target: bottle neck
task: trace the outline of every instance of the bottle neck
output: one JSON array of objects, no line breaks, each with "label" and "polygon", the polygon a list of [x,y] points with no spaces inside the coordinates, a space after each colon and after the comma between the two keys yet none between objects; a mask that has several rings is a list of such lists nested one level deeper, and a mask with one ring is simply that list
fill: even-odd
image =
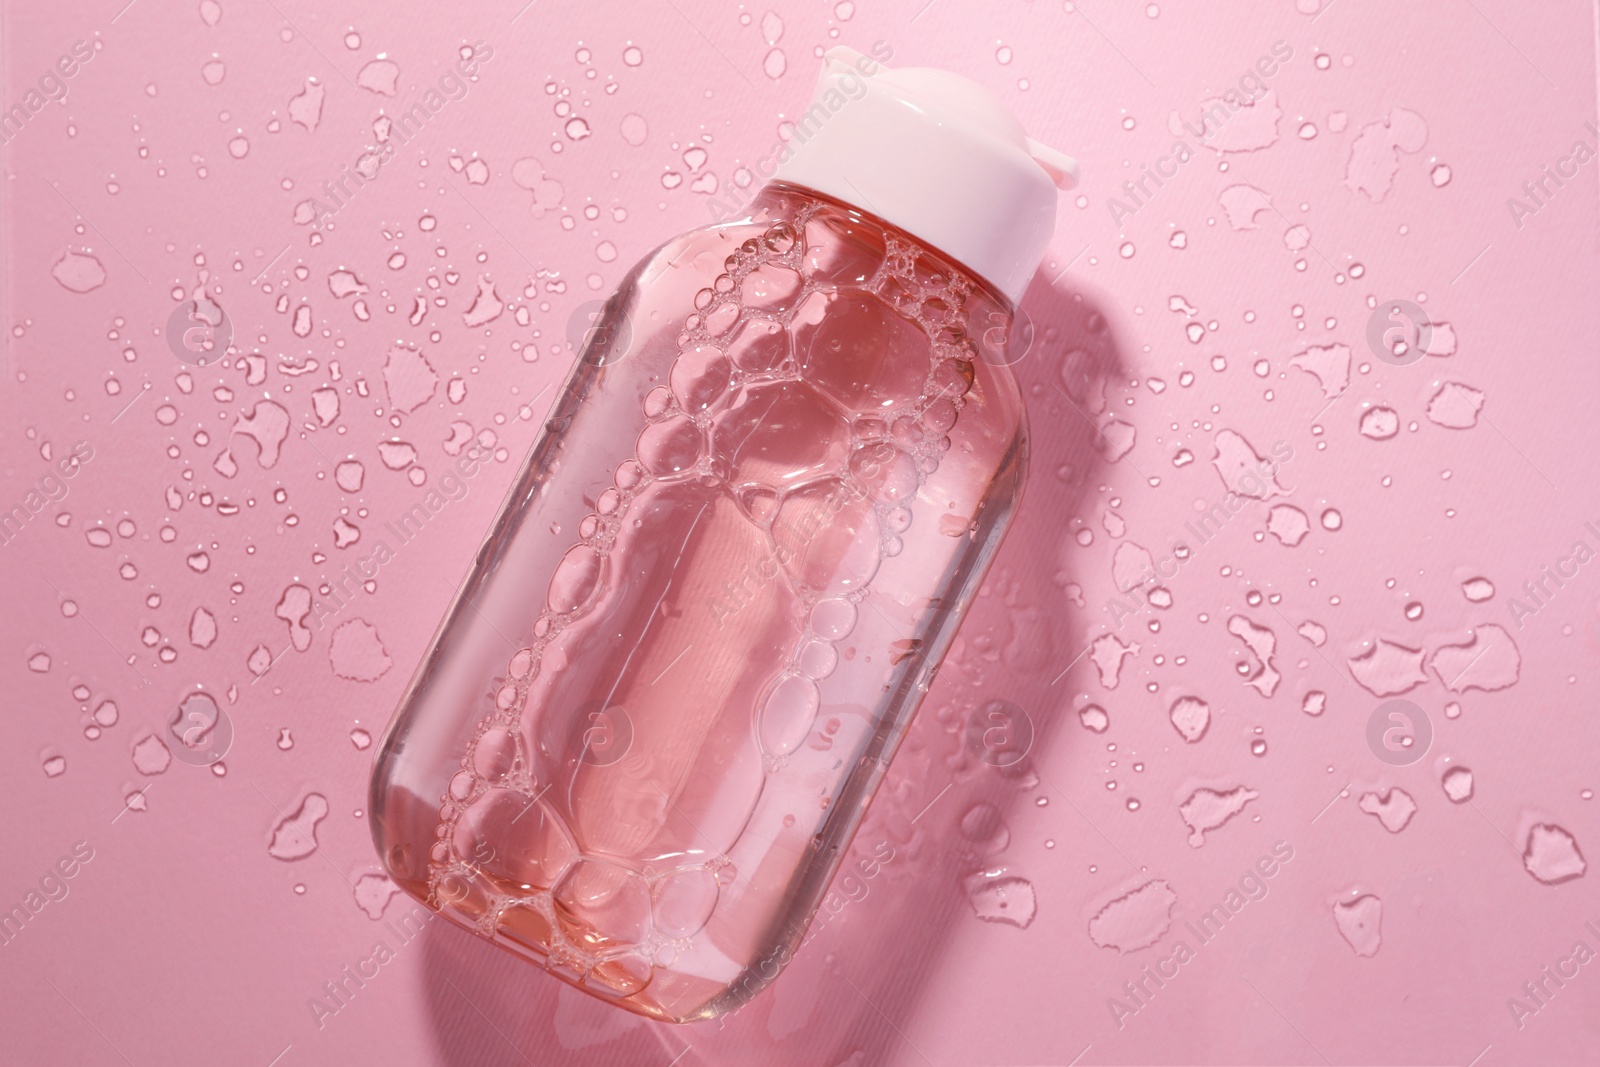
[{"label": "bottle neck", "polygon": [[875,229],[894,236],[898,241],[915,246],[922,256],[929,258],[931,267],[945,273],[960,275],[1012,317],[1017,312],[1016,302],[987,279],[941,250],[861,206],[822,192],[789,182],[774,180],[763,186],[748,206],[749,218],[756,221],[791,219],[808,203],[821,203],[868,230]]}]

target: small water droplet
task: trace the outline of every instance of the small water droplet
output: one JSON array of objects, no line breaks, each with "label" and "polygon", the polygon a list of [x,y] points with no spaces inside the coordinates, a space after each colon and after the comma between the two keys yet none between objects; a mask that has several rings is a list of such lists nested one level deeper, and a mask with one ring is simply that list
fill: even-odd
[{"label": "small water droplet", "polygon": [[1033,886],[1028,880],[1009,874],[1003,868],[979,872],[968,877],[965,886],[968,898],[978,918],[988,922],[1001,922],[1025,928],[1032,923],[1036,910],[1036,899]]},{"label": "small water droplet", "polygon": [[310,855],[317,850],[316,826],[329,812],[328,801],[320,794],[314,792],[306,795],[294,813],[283,817],[274,828],[271,841],[268,848],[269,855],[281,860],[294,861]]},{"label": "small water droplet", "polygon": [[1347,902],[1336,903],[1333,907],[1334,919],[1341,935],[1359,956],[1368,957],[1375,955],[1381,946],[1381,928],[1382,906],[1380,898],[1374,895],[1368,894]]},{"label": "small water droplet", "polygon": [[1455,803],[1462,803],[1471,799],[1474,794],[1474,782],[1472,773],[1467,767],[1456,766],[1447,771],[1441,779],[1441,785],[1448,799]]},{"label": "small water droplet", "polygon": [[1556,885],[1581,876],[1585,873],[1587,864],[1573,835],[1558,825],[1539,823],[1531,827],[1523,854],[1525,869],[1537,880],[1545,884]]},{"label": "small water droplet", "polygon": [[1104,733],[1109,726],[1109,716],[1103,708],[1095,704],[1090,704],[1079,710],[1078,714],[1082,727],[1097,733]]}]

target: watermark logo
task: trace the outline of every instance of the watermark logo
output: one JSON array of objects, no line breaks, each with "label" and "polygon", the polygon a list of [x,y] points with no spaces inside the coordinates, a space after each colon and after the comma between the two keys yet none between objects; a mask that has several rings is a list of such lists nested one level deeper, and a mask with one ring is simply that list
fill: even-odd
[{"label": "watermark logo", "polygon": [[[1167,945],[1167,954],[1150,956],[1137,975],[1123,983],[1120,994],[1107,997],[1107,1007],[1118,1029],[1125,1029],[1128,1019],[1150,1008],[1159,992],[1182,973],[1184,966],[1199,957],[1199,950],[1222,935],[1224,929],[1248,907],[1263,901],[1270,894],[1270,879],[1283,872],[1296,854],[1292,844],[1281,839],[1273,845],[1270,853],[1262,854],[1226,891],[1221,900],[1206,910],[1203,904],[1183,922],[1181,934]],[[1124,945],[1124,933],[1139,929],[1139,923],[1128,921],[1134,916],[1152,914],[1150,907],[1154,902],[1158,914],[1168,914],[1178,899],[1166,882],[1152,879],[1136,890],[1109,903],[1089,922],[1090,937],[1099,945],[1117,947],[1120,953],[1149,947],[1165,934],[1165,928],[1151,939],[1140,937]]]},{"label": "watermark logo", "polygon": [[232,322],[220,305],[202,292],[193,299],[182,302],[173,311],[167,320],[166,335],[169,348],[178,359],[191,365],[203,367],[216,361],[227,351],[232,339]]},{"label": "watermark logo", "polygon": [[[1219,154],[1231,151],[1253,150],[1265,145],[1247,135],[1223,137],[1224,128],[1235,115],[1248,108],[1262,108],[1261,114],[1271,115],[1273,129],[1281,112],[1275,91],[1266,84],[1294,57],[1294,48],[1281,38],[1237,79],[1237,87],[1230,87],[1219,96],[1201,101],[1198,127],[1186,119],[1169,127],[1176,139],[1166,154],[1139,169],[1137,178],[1122,181],[1122,196],[1112,195],[1106,203],[1113,225],[1123,231],[1123,220],[1136,214],[1153,199],[1164,185],[1176,178],[1184,164],[1198,156],[1200,146],[1212,148]],[[1196,142],[1193,146],[1179,131],[1187,132]]]},{"label": "watermark logo", "polygon": [[30,486],[19,501],[8,508],[0,504],[0,545],[9,544],[19,536],[26,525],[49,505],[65,499],[71,489],[67,479],[71,479],[93,458],[94,449],[88,442],[79,440],[70,452],[54,457],[54,470],[48,470]]},{"label": "watermark logo", "polygon": [[96,855],[88,841],[78,841],[72,848],[70,854],[62,855],[53,866],[47,867],[37,882],[37,888],[29,887],[21,902],[0,913],[0,946],[9,945],[22,931],[47,905],[65,900],[70,891],[69,881]]},{"label": "watermark logo", "polygon": [[[427,923],[433,920],[435,914],[420,906],[414,906],[397,920],[384,922],[382,929],[389,936],[380,936],[373,946],[371,954],[341,968],[335,978],[324,982],[321,991],[306,1000],[318,1031],[326,1027],[327,1021],[352,1003],[355,996],[380,974],[384,966],[396,958],[398,952],[418,937]],[[460,887],[461,897],[446,899],[440,894],[441,906],[465,898],[468,889],[463,883]],[[453,874],[445,877],[461,880]]]},{"label": "watermark logo", "polygon": [[1586,122],[1584,128],[1592,140],[1576,139],[1567,155],[1559,158],[1553,166],[1543,164],[1539,175],[1521,186],[1526,198],[1509,197],[1506,203],[1514,225],[1519,231],[1525,224],[1524,219],[1537,213],[1553,201],[1565,185],[1578,177],[1581,168],[1600,153],[1600,131],[1593,122]]},{"label": "watermark logo", "polygon": [[186,696],[175,710],[167,723],[167,731],[171,742],[168,746],[174,758],[184,763],[196,766],[210,766],[221,760],[230,748],[233,738],[231,719],[208,693],[197,691]]},{"label": "watermark logo", "polygon": [[1415,763],[1425,755],[1431,745],[1433,730],[1429,716],[1420,706],[1409,700],[1397,699],[1385,702],[1374,709],[1367,723],[1366,735],[1369,748],[1378,759],[1392,766],[1405,766]]},{"label": "watermark logo", "polygon": [[974,709],[968,721],[965,738],[968,747],[980,762],[999,768],[1009,768],[1022,761],[1028,754],[1035,739],[1035,729],[1031,717],[1020,705],[1004,700],[993,700]]},{"label": "watermark logo", "polygon": [[1018,308],[1014,317],[1009,318],[999,311],[990,312],[991,325],[981,333],[978,349],[981,357],[986,363],[996,366],[1011,366],[1020,362],[1031,350],[1036,340],[1037,330],[1034,322],[1024,309]]},{"label": "watermark logo", "polygon": [[634,728],[628,712],[621,705],[609,705],[594,700],[581,718],[580,727],[572,735],[569,754],[576,763],[599,767],[612,765],[624,758],[631,749],[634,738]]},{"label": "watermark logo", "polygon": [[354,601],[357,593],[363,590],[371,592],[367,585],[397,556],[399,549],[420,535],[424,527],[450,503],[463,500],[470,491],[469,480],[485,467],[494,454],[493,442],[481,437],[464,448],[455,461],[410,509],[383,523],[382,531],[394,539],[393,547],[384,539],[375,540],[370,553],[344,565],[338,574],[322,581],[311,609],[319,630]]},{"label": "watermark logo", "polygon": [[[1508,609],[1519,630],[1523,628],[1527,617],[1535,615],[1552,601],[1560,590],[1569,582],[1577,578],[1583,565],[1596,557],[1596,551],[1581,537],[1574,542],[1569,554],[1556,558],[1552,565],[1547,565],[1533,578],[1524,582],[1521,591],[1526,600],[1513,596],[1507,602]],[[1600,528],[1593,522],[1585,522],[1584,529],[1600,541]],[[1600,636],[1600,628],[1595,633]]]},{"label": "watermark logo", "polygon": [[47,67],[37,80],[36,85],[26,87],[22,97],[0,111],[0,142],[9,142],[20,134],[23,128],[51,101],[65,104],[69,89],[66,79],[70,79],[95,57],[96,43],[79,39],[73,43],[69,51],[59,55],[53,67]]},{"label": "watermark logo", "polygon": [[607,314],[608,301],[590,300],[579,305],[568,318],[565,335],[570,351],[581,356],[586,363],[597,366],[615,363],[628,353],[633,337],[630,317],[624,314]]},{"label": "watermark logo", "polygon": [[1384,301],[1374,308],[1367,323],[1366,336],[1369,349],[1381,361],[1397,366],[1407,366],[1422,358],[1429,351],[1433,329],[1431,321],[1421,307],[1410,301],[1401,299]]},{"label": "watermark logo", "polygon": [[1198,549],[1218,537],[1231,518],[1241,513],[1250,501],[1266,501],[1289,492],[1276,483],[1277,473],[1294,458],[1294,448],[1283,440],[1273,442],[1270,459],[1257,455],[1250,443],[1227,429],[1218,434],[1213,464],[1230,488],[1226,496],[1183,525],[1196,541],[1173,541],[1171,551],[1160,558],[1126,541],[1114,559],[1114,576],[1123,596],[1108,598],[1104,610],[1110,613],[1118,631],[1128,619],[1139,615],[1147,606],[1165,610],[1172,605],[1172,595],[1167,586],[1196,555]]},{"label": "watermark logo", "polygon": [[870,855],[856,856],[854,864],[844,864],[830,885],[830,890],[817,910],[815,918],[808,929],[803,943],[809,943],[824,927],[828,920],[842,912],[849,904],[866,899],[870,890],[870,883],[896,855],[893,845],[886,839],[874,846]]},{"label": "watermark logo", "polygon": [[[1579,976],[1582,967],[1593,960],[1596,954],[1583,940],[1574,942],[1572,950],[1568,955],[1558,958],[1553,966],[1544,966],[1535,979],[1525,982],[1522,988],[1523,997],[1514,996],[1507,999],[1507,1007],[1518,1030],[1524,1029],[1528,1018],[1537,1014],[1555,998],[1568,982]],[[1583,926],[1590,934],[1600,938],[1600,928],[1592,921],[1586,921]]]},{"label": "watermark logo", "polygon": [[797,148],[806,144],[844,108],[867,95],[870,79],[878,73],[881,64],[886,64],[894,58],[894,48],[880,38],[872,43],[869,56],[858,54],[839,65],[828,64],[830,77],[827,89],[819,92],[807,109],[799,114],[784,134],[784,126],[780,126],[780,139],[747,167],[738,167],[732,180],[722,184],[706,202],[713,223],[721,223],[738,217],[741,211],[793,156]]},{"label": "watermark logo", "polygon": [[[353,165],[344,165],[334,179],[324,181],[321,186],[322,198],[314,195],[294,205],[293,219],[297,225],[311,225],[318,230],[353,201],[355,193],[379,176],[383,167],[394,158],[398,148],[405,146],[420,135],[427,126],[449,103],[464,99],[479,76],[481,65],[492,60],[494,49],[488,42],[479,40],[476,44],[459,46],[457,60],[419,94],[413,96],[410,106],[397,105],[392,116],[383,116],[372,126],[376,143],[368,145]],[[381,81],[365,87],[393,97],[398,69],[389,63],[394,72],[386,84]]]}]

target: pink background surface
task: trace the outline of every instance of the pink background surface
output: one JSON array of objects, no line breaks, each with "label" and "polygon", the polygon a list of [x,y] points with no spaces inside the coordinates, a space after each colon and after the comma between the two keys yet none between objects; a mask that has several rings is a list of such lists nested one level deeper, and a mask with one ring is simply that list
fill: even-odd
[{"label": "pink background surface", "polygon": [[[1595,13],[1587,3],[1283,1],[1226,4],[713,3],[433,6],[221,2],[220,15],[147,2],[5,6],[5,104],[15,104],[77,39],[97,41],[95,56],[5,147],[4,508],[20,505],[78,440],[94,454],[1,550],[5,843],[0,908],[19,906],[78,841],[94,854],[0,951],[0,1060],[21,1063],[737,1064],[1581,1063],[1600,1055],[1600,962],[1588,961],[1520,1022],[1508,1003],[1600,928],[1588,874],[1544,885],[1522,859],[1534,824],[1557,826],[1593,850],[1600,563],[1588,562],[1535,613],[1517,620],[1510,602],[1600,523],[1595,482],[1596,162],[1517,222],[1506,200],[1595,135]],[[441,922],[397,937],[409,900],[384,898],[363,813],[371,753],[352,739],[380,733],[567,367],[567,318],[664,238],[709,221],[708,198],[769,149],[809,96],[819,46],[884,41],[900,64],[948,66],[999,91],[1036,136],[1082,160],[1083,195],[1064,194],[1054,249],[1026,302],[1041,339],[1018,367],[1034,425],[1033,471],[1022,514],[856,845],[856,859],[893,854],[838,885],[837,907],[779,983],[731,1018],[683,1028],[652,1024],[599,1004]],[[1131,646],[1112,689],[1083,650],[1111,629],[1112,554],[1130,542],[1161,556],[1226,489],[1211,462],[1221,430],[1294,448],[1278,479],[1288,496],[1247,505],[1169,581],[1170,609],[1145,609],[1113,631]],[[420,501],[470,434],[503,450],[348,606],[311,626],[303,652],[275,608],[295,584],[316,591],[384,539],[383,523]],[[294,208],[366,151],[375,117],[401,111],[477,40],[494,56],[315,241]],[[1430,669],[1406,694],[1432,722],[1432,747],[1407,767],[1380,762],[1365,741],[1376,696],[1349,665],[1381,639],[1425,654],[1470,644],[1463,675]],[[1107,204],[1191,122],[1280,40],[1294,53],[1267,81],[1283,114],[1237,116],[1187,164],[1118,228]],[[136,748],[197,687],[215,695],[235,733],[219,773]],[[204,369],[179,363],[161,332],[178,301],[207,277],[233,322],[236,353]],[[1363,340],[1371,307],[1414,300],[1459,340],[1454,354],[1391,367]],[[964,738],[974,708],[1014,700],[1037,728],[1029,766],[1008,777],[973,759]],[[985,869],[1030,883],[1037,911],[1027,926],[981,919],[963,886]],[[1294,856],[1204,945],[1186,931],[1280,841]],[[397,414],[383,372],[393,345],[417,348],[439,378],[431,398]],[[1194,846],[1179,807],[1197,788],[1258,794]],[[289,861],[270,854],[275,826],[315,795],[327,801],[314,852]],[[1132,1015],[1108,1001],[1181,941],[1194,955]],[[1290,357],[1334,343],[1353,351],[1350,384],[1335,400]],[[1237,614],[1275,635],[1273,696],[1245,683],[1261,666],[1226,624]],[[320,1018],[309,1003],[383,941],[394,956]],[[1484,395],[1474,426],[1450,429],[1426,414],[1451,381]],[[1396,787],[1418,808],[1397,833],[1359,805]],[[1190,744],[1167,717],[1185,695],[1209,702],[1210,729]],[[1269,504],[1292,504],[1312,520],[1296,547],[1266,531]],[[65,254],[93,255],[106,277],[81,293],[59,281]],[[1175,899],[1151,919],[1113,903],[1152,882]],[[357,85],[364,67],[383,56],[399,65],[393,97]],[[1230,217],[1222,193],[1243,183],[1266,194],[1254,216]],[[465,324],[481,278],[506,306],[490,323]],[[326,92],[314,129],[290,116],[309,79]],[[1440,781],[1453,766],[1471,768],[1474,794],[1454,803]],[[327,278],[352,269],[370,292],[338,300]],[[1397,413],[1387,440],[1362,435],[1364,411]],[[341,489],[334,468],[353,457],[366,471],[359,491]],[[413,445],[411,469],[390,469],[379,442]],[[1427,134],[1399,152],[1372,125]],[[1378,938],[1339,924],[1382,908]],[[1079,725],[1091,702],[1110,716],[1103,734]],[[1471,602],[1462,581],[1486,576],[1495,596]],[[1321,647],[1296,632],[1308,619],[1327,629]],[[1327,693],[1321,716],[1300,710],[1309,691]]]}]

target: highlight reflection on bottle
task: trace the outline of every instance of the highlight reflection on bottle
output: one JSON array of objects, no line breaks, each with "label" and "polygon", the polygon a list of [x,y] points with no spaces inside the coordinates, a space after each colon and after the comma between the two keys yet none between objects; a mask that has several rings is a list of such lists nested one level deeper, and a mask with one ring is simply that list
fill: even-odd
[{"label": "highlight reflection on bottle", "polygon": [[[395,881],[434,908],[588,991],[653,1017],[681,1022],[729,1011],[769,982],[795,950],[1002,534],[1021,484],[1026,453],[1023,408],[1003,353],[983,353],[983,332],[1012,318],[1014,295],[908,232],[819,189],[775,182],[756,197],[746,218],[696,231],[665,245],[634,269],[608,304],[384,740],[373,779],[374,838]],[[887,105],[929,101],[926,75],[974,86],[938,72],[900,71],[909,83],[884,89]]]}]

